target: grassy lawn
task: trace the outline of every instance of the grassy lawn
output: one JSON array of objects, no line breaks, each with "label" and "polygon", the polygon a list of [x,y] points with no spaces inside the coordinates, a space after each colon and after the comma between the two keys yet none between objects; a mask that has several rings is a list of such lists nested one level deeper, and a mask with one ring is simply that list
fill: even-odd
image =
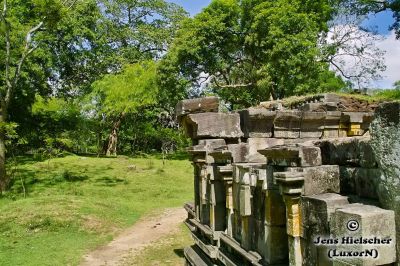
[{"label": "grassy lawn", "polygon": [[[0,265],[77,265],[85,252],[109,241],[122,230],[131,225],[142,215],[164,208],[181,206],[192,198],[192,168],[188,160],[169,160],[164,167],[162,161],[154,158],[130,158],[126,157],[110,158],[97,158],[72,156],[37,162],[22,158],[14,177],[15,182],[10,192],[0,199]],[[27,196],[23,198],[23,190],[20,179],[24,180]]]}]

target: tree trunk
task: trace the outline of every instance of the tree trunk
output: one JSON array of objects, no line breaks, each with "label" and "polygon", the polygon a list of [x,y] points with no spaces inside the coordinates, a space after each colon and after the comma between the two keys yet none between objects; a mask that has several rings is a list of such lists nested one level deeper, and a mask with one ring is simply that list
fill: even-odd
[{"label": "tree trunk", "polygon": [[[1,128],[0,129],[0,193],[1,193],[6,190],[6,189],[8,185],[9,181],[6,174],[6,155],[5,136],[6,132],[4,127],[3,127]],[[3,107],[1,111],[0,109],[0,123],[3,124],[6,122],[4,109]]]},{"label": "tree trunk", "polygon": [[114,121],[113,127],[109,136],[108,144],[107,149],[106,156],[117,156],[117,150],[118,136],[118,132],[122,122],[123,117],[124,119],[125,114],[123,113],[122,112],[115,123]]},{"label": "tree trunk", "polygon": [[101,146],[102,140],[101,142],[102,136],[101,131],[102,130],[98,129],[97,136],[97,157],[101,157],[100,156],[102,153],[103,149],[102,148],[102,144]]},{"label": "tree trunk", "polygon": [[112,130],[112,131],[109,136],[108,146],[106,154],[106,156],[116,156],[117,154],[117,149],[118,133],[117,128],[114,127]]}]

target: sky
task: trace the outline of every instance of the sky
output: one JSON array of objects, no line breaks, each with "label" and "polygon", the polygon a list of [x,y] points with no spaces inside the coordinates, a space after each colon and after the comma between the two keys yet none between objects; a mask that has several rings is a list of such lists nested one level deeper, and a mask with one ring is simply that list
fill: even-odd
[{"label": "sky", "polygon": [[[372,86],[380,88],[391,88],[393,84],[396,80],[400,80],[400,40],[396,40],[394,33],[389,30],[389,26],[393,23],[393,18],[391,12],[382,12],[376,15],[371,15],[364,21],[363,26],[374,29],[385,38],[377,43],[377,47],[378,47],[386,52],[384,60],[387,67],[386,71],[382,74],[383,78],[380,80],[373,83]],[[212,1],[210,0],[166,0],[170,2],[173,2],[180,5],[192,15],[192,16],[198,13]]]},{"label": "sky", "polygon": [[191,14],[192,16],[198,13],[212,1],[210,0],[166,0],[169,2],[173,2],[181,6]]}]

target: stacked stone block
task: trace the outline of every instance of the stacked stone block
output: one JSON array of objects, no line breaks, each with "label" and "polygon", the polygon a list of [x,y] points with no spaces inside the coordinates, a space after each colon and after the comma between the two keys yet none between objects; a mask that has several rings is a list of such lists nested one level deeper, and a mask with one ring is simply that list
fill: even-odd
[{"label": "stacked stone block", "polygon": [[[389,264],[396,261],[394,218],[393,212],[379,208],[377,185],[380,178],[380,170],[370,147],[368,128],[374,114],[363,110],[341,111],[340,96],[325,93],[293,108],[284,108],[281,102],[264,103],[260,106],[239,111],[235,113],[218,113],[218,98],[213,97],[181,101],[177,107],[177,116],[194,145],[187,150],[191,155],[194,168],[194,203],[184,205],[189,214],[186,223],[192,234],[195,245],[185,248],[185,256],[188,264],[193,265],[378,265],[373,263]],[[344,237],[348,231],[343,223],[351,217],[363,225],[356,236],[369,237],[373,233],[392,239],[393,244],[376,248],[380,254],[395,254],[374,260],[369,259],[329,258],[330,251],[344,248],[340,243],[316,244],[316,239]],[[384,221],[365,214],[369,211],[386,218]],[[370,203],[377,206],[365,205],[354,202]]]}]

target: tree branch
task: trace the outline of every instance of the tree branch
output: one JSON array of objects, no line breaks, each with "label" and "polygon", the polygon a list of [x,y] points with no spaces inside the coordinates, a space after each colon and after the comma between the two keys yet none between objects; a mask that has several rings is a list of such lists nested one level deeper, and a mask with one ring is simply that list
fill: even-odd
[{"label": "tree branch", "polygon": [[5,25],[5,29],[6,49],[6,55],[5,62],[6,74],[5,78],[7,90],[6,95],[10,89],[11,91],[12,85],[10,79],[10,59],[11,55],[10,48],[11,50],[10,39],[10,28],[8,23],[6,19],[7,15],[7,0],[4,0],[3,12],[2,17],[3,22],[4,21]]},{"label": "tree branch", "polygon": [[8,77],[8,82],[10,82],[10,86],[9,84],[6,94],[5,99],[6,108],[7,107],[9,103],[12,96],[13,91],[17,84],[19,80],[21,72],[22,66],[27,57],[37,48],[37,46],[31,47],[30,49],[30,47],[32,40],[32,34],[39,30],[43,25],[43,21],[42,21],[37,24],[37,25],[30,29],[26,35],[25,40],[25,46],[23,52],[19,61],[17,65],[17,67],[12,83],[11,82]]},{"label": "tree branch", "polygon": [[217,86],[218,87],[222,89],[227,88],[235,89],[236,88],[244,88],[249,87],[254,85],[254,83],[240,84],[229,84],[223,85],[219,84],[216,78],[214,76],[212,79],[212,83],[213,81]]},{"label": "tree branch", "polygon": [[[76,0],[72,1],[72,2],[67,8],[67,10],[69,10],[76,4],[77,0]],[[62,3],[63,6],[67,6],[68,0],[67,0]]]}]

